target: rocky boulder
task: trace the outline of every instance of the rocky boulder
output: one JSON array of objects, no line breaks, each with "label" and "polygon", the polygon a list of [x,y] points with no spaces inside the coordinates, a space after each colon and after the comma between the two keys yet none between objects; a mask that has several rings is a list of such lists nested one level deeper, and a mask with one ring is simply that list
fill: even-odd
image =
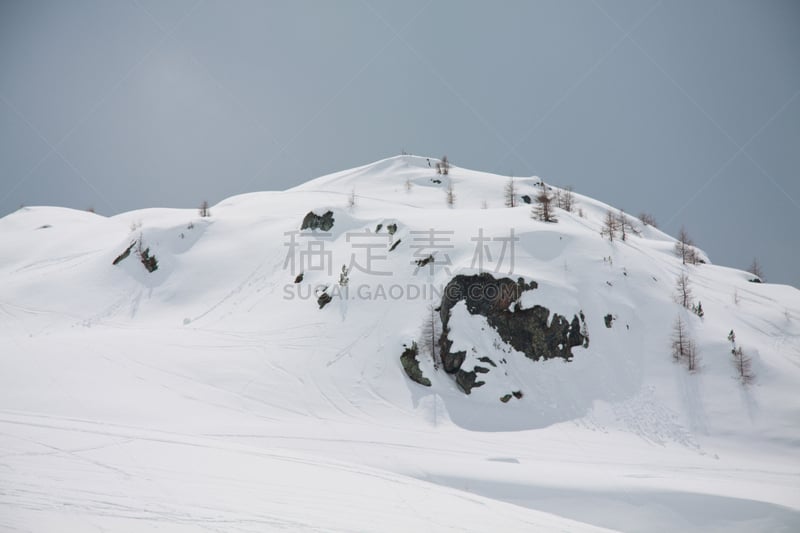
[{"label": "rocky boulder", "polygon": [[430,380],[424,376],[419,366],[419,361],[417,360],[418,352],[418,345],[414,341],[411,346],[406,348],[400,357],[401,365],[408,376],[411,380],[424,386],[431,386]]},{"label": "rocky boulder", "polygon": [[311,211],[303,219],[301,226],[301,230],[308,229],[314,230],[319,229],[323,231],[328,231],[334,226],[334,221],[333,212],[329,210],[320,216]]}]

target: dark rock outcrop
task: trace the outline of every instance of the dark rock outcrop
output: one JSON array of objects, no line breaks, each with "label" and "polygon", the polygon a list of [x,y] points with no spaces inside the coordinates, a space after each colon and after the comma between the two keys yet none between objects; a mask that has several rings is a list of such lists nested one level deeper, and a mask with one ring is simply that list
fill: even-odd
[{"label": "dark rock outcrop", "polygon": [[[477,374],[476,370],[483,367],[477,367],[472,371],[466,371],[459,369],[455,374],[457,383],[466,394],[470,394],[473,387],[481,387],[486,382],[477,380]],[[488,369],[482,369],[484,370],[488,372]]]},{"label": "dark rock outcrop", "polygon": [[520,277],[516,282],[508,278],[495,279],[491,274],[483,273],[475,275],[457,275],[444,288],[440,313],[444,332],[440,339],[441,358],[444,370],[455,375],[456,381],[466,393],[484,383],[477,380],[477,374],[488,372],[488,368],[476,366],[472,369],[462,368],[466,355],[465,351],[451,352],[452,342],[448,337],[450,310],[463,299],[470,314],[484,316],[491,327],[496,330],[504,341],[533,360],[562,358],[568,361],[572,359],[571,347],[588,345],[583,313],[574,316],[571,321],[556,313],[551,314],[550,310],[540,305],[523,309],[518,301],[522,293],[539,287],[535,281],[527,283]]},{"label": "dark rock outcrop", "polygon": [[132,250],[136,243],[137,242],[132,242],[126,250],[124,251],[113,260],[112,265],[116,265],[129,256]]},{"label": "dark rock outcrop", "polygon": [[316,214],[311,210],[304,218],[301,225],[301,230],[308,229],[314,230],[319,229],[323,231],[328,231],[334,226],[334,221],[333,212],[329,210],[321,216]]},{"label": "dark rock outcrop", "polygon": [[434,258],[433,255],[428,255],[428,256],[422,259],[420,259],[415,262],[418,267],[423,267],[429,264],[430,263],[434,262]]},{"label": "dark rock outcrop", "polygon": [[317,302],[319,306],[319,310],[325,307],[326,305],[332,301],[332,299],[331,295],[326,292],[322,292],[318,297]]},{"label": "dark rock outcrop", "polygon": [[489,364],[493,367],[497,367],[497,366],[489,357],[483,356],[478,358],[479,361]]},{"label": "dark rock outcrop", "polygon": [[410,379],[415,382],[427,387],[431,386],[430,380],[424,376],[419,366],[419,361],[417,360],[418,348],[416,342],[413,342],[411,346],[406,348],[400,358],[400,360],[404,370]]}]

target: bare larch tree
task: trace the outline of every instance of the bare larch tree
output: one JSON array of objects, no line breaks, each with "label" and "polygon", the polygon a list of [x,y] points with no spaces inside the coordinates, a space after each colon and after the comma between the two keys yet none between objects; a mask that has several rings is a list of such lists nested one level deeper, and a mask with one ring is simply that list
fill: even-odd
[{"label": "bare larch tree", "polygon": [[505,207],[513,208],[517,206],[516,189],[515,179],[512,176],[507,183],[504,190]]},{"label": "bare larch tree", "polygon": [[684,308],[689,309],[692,307],[693,301],[692,291],[689,278],[685,273],[681,273],[677,279],[676,284],[676,289],[675,298],[676,302],[683,306]]},{"label": "bare larch tree", "polygon": [[445,154],[440,161],[436,163],[436,168],[437,174],[445,175],[449,175],[450,164],[447,156]]},{"label": "bare larch tree", "polygon": [[448,179],[448,185],[446,191],[446,202],[447,206],[451,208],[454,207],[456,196],[454,192],[454,188],[453,184],[452,179]]},{"label": "bare larch tree", "polygon": [[651,226],[657,228],[657,224],[656,220],[654,216],[648,213],[643,212],[638,215],[639,220],[645,225]]},{"label": "bare larch tree", "polygon": [[535,198],[536,202],[532,209],[532,217],[544,222],[557,222],[557,219],[554,213],[553,202],[552,196],[548,194],[544,188]]},{"label": "bare larch tree", "polygon": [[611,211],[608,211],[604,219],[603,226],[601,230],[601,236],[608,237],[610,241],[613,241],[616,234],[618,230],[618,220]]},{"label": "bare larch tree", "polygon": [[442,332],[441,320],[435,306],[431,304],[427,308],[425,317],[421,331],[421,340],[420,344],[424,352],[430,356],[437,370],[440,364],[438,342],[441,336]]},{"label": "bare larch tree", "polygon": [[699,358],[695,343],[691,338],[686,325],[679,315],[673,326],[671,345],[671,352],[674,361],[685,363],[689,371],[693,372],[698,369]]},{"label": "bare larch tree", "polygon": [[679,233],[677,242],[675,244],[674,251],[675,255],[681,258],[683,264],[697,264],[699,258],[693,242],[685,228],[683,226]]},{"label": "bare larch tree", "polygon": [[759,281],[763,282],[765,280],[762,268],[756,257],[754,258],[751,264],[748,268],[747,271],[755,276]]}]

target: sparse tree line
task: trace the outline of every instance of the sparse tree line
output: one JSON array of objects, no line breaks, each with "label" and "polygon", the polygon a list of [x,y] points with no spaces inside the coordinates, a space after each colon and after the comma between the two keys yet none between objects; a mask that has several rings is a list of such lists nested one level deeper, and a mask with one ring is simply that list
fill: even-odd
[{"label": "sparse tree line", "polygon": [[[674,361],[685,364],[690,372],[698,371],[699,355],[696,345],[689,332],[688,325],[679,313],[673,325],[671,344],[671,352]],[[694,307],[693,295],[688,276],[682,272],[677,278],[674,298],[676,302],[686,309],[690,309]]]},{"label": "sparse tree line", "polygon": [[[679,313],[673,325],[671,341],[671,353],[674,361],[685,364],[690,372],[698,372],[700,359],[699,352],[689,330],[689,325]],[[732,364],[736,370],[737,376],[742,385],[750,385],[755,379],[755,374],[752,368],[752,359],[741,347],[737,345],[735,333],[732,329],[727,338],[731,345]],[[702,320],[705,314],[701,302],[695,303],[688,275],[683,271],[677,278],[674,298],[677,303],[694,314]]]},{"label": "sparse tree line", "polygon": [[671,345],[671,351],[674,362],[686,364],[689,371],[694,372],[698,370],[699,357],[695,342],[691,337],[686,323],[679,314],[674,324]]},{"label": "sparse tree line", "polygon": [[632,223],[631,218],[620,209],[616,214],[608,210],[604,219],[601,231],[601,236],[606,237],[612,242],[616,237],[625,242],[629,235],[640,235],[641,231]]}]

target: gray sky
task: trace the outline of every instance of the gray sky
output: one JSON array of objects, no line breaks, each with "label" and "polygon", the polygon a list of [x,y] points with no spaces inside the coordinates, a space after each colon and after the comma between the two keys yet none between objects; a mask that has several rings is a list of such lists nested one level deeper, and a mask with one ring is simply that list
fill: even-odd
[{"label": "gray sky", "polygon": [[314,177],[406,151],[431,157],[446,154],[459,166],[519,176],[536,175],[635,213],[648,211],[674,236],[682,224],[716,263],[745,268],[757,255],[770,281],[800,284],[800,1],[676,1],[602,0],[494,2],[342,1],[85,0],[63,1],[0,0],[0,217],[23,205],[62,205],[109,214],[149,206],[196,207],[204,198],[213,204],[230,195],[257,190],[286,188]]}]

